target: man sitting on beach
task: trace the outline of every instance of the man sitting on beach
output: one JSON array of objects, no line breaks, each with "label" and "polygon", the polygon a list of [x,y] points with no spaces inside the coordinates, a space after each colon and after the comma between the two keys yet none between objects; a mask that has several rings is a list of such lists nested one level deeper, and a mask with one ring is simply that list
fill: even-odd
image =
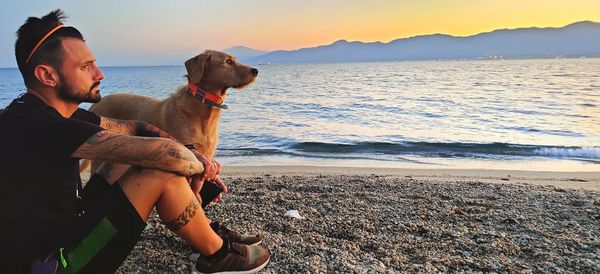
[{"label": "man sitting on beach", "polygon": [[[24,273],[57,267],[57,273],[113,273],[131,252],[145,226],[151,212],[155,208],[165,225],[201,253],[195,264],[196,272],[209,273],[232,271],[239,273],[251,273],[259,270],[267,264],[270,257],[268,249],[261,245],[248,246],[218,236],[211,227],[200,205],[197,193],[205,179],[215,178],[220,170],[219,164],[213,159],[188,149],[157,128],[145,123],[114,120],[99,116],[78,107],[81,102],[97,102],[101,99],[99,85],[105,76],[96,65],[94,56],[77,29],[63,25],[61,21],[64,17],[59,9],[41,18],[30,17],[18,30],[15,48],[17,63],[28,91],[14,100],[0,116],[0,209],[0,248],[0,273]],[[80,157],[105,162],[82,188],[78,170]]]}]

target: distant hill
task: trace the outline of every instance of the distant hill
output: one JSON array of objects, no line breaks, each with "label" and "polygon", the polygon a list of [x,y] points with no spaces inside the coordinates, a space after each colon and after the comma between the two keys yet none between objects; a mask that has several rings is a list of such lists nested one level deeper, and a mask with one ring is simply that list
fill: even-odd
[{"label": "distant hill", "polygon": [[306,63],[339,62],[387,61],[404,60],[445,60],[468,59],[510,59],[535,58],[588,57],[600,57],[600,23],[583,21],[560,28],[535,28],[503,29],[471,36],[462,37],[440,34],[418,36],[394,40],[388,43],[376,42],[369,43],[340,40],[329,45],[286,51],[282,50],[270,52],[262,55],[246,58],[247,63]]},{"label": "distant hill", "polygon": [[250,48],[242,46],[235,46],[237,47],[233,47],[222,50],[225,52],[233,55],[237,57],[237,59],[241,61],[254,57],[266,54],[267,52],[268,51],[263,51]]}]

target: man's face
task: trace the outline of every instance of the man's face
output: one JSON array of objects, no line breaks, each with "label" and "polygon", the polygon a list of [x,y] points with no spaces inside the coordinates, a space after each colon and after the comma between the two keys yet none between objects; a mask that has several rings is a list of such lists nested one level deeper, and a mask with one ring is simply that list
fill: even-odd
[{"label": "man's face", "polygon": [[59,77],[59,82],[57,86],[59,96],[64,100],[78,103],[85,102],[95,103],[101,100],[100,89],[100,81],[104,79],[104,75],[100,69],[96,66],[95,57],[84,41],[72,38],[67,38],[62,40],[64,55],[62,68],[58,71]]}]

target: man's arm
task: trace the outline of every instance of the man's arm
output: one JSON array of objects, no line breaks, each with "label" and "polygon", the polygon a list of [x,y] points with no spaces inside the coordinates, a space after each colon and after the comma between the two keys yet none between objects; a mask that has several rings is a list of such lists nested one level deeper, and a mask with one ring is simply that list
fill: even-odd
[{"label": "man's arm", "polygon": [[[72,155],[72,157],[96,160],[122,164],[126,164],[155,169],[159,169],[176,173],[185,176],[190,176],[203,173],[204,169],[203,165],[192,152],[182,145],[172,140],[164,138],[156,138],[129,136],[112,132],[107,130],[103,130],[93,135],[80,146]],[[119,130],[127,130],[125,127]]]},{"label": "man's arm", "polygon": [[[133,136],[156,137],[167,138],[179,143],[181,142],[166,132],[157,127],[146,122],[133,120],[120,120],[101,116],[100,125],[102,128],[115,133]],[[201,155],[194,149],[193,144],[184,146],[187,148],[192,150],[191,151],[204,167],[205,172],[202,177],[197,177],[201,180],[214,178],[217,183],[227,192],[227,188],[224,182],[217,176],[221,171],[221,165],[214,159],[205,155]],[[216,174],[213,176],[210,174]]]},{"label": "man's arm", "polygon": [[101,115],[100,127],[112,132],[120,134],[133,136],[156,137],[161,137],[170,139],[180,142],[166,132],[153,125],[142,121],[126,120],[122,120],[105,117]]}]

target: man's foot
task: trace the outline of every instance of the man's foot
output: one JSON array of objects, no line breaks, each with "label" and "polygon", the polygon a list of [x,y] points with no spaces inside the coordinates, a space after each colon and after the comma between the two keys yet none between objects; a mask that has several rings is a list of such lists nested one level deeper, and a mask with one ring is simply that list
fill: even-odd
[{"label": "man's foot", "polygon": [[199,254],[195,261],[193,272],[200,273],[256,273],[267,265],[270,259],[270,253],[268,249],[261,245],[250,246],[226,240],[224,240],[222,249],[217,252],[222,252],[219,256],[219,258],[214,258],[216,255],[206,256]]},{"label": "man's foot", "polygon": [[[260,245],[263,241],[263,237],[259,235],[254,235],[242,234],[238,232],[229,229],[217,222],[212,221],[210,224],[211,227],[219,237],[225,241],[233,242],[250,246],[255,246]],[[194,250],[190,258],[192,260],[196,260],[200,254],[198,250]]]},{"label": "man's foot", "polygon": [[223,239],[227,239],[233,242],[239,243],[251,246],[258,245],[262,243],[263,237],[259,235],[254,235],[242,234],[238,232],[229,229],[221,225],[217,222],[212,222],[210,225],[217,235]]}]

